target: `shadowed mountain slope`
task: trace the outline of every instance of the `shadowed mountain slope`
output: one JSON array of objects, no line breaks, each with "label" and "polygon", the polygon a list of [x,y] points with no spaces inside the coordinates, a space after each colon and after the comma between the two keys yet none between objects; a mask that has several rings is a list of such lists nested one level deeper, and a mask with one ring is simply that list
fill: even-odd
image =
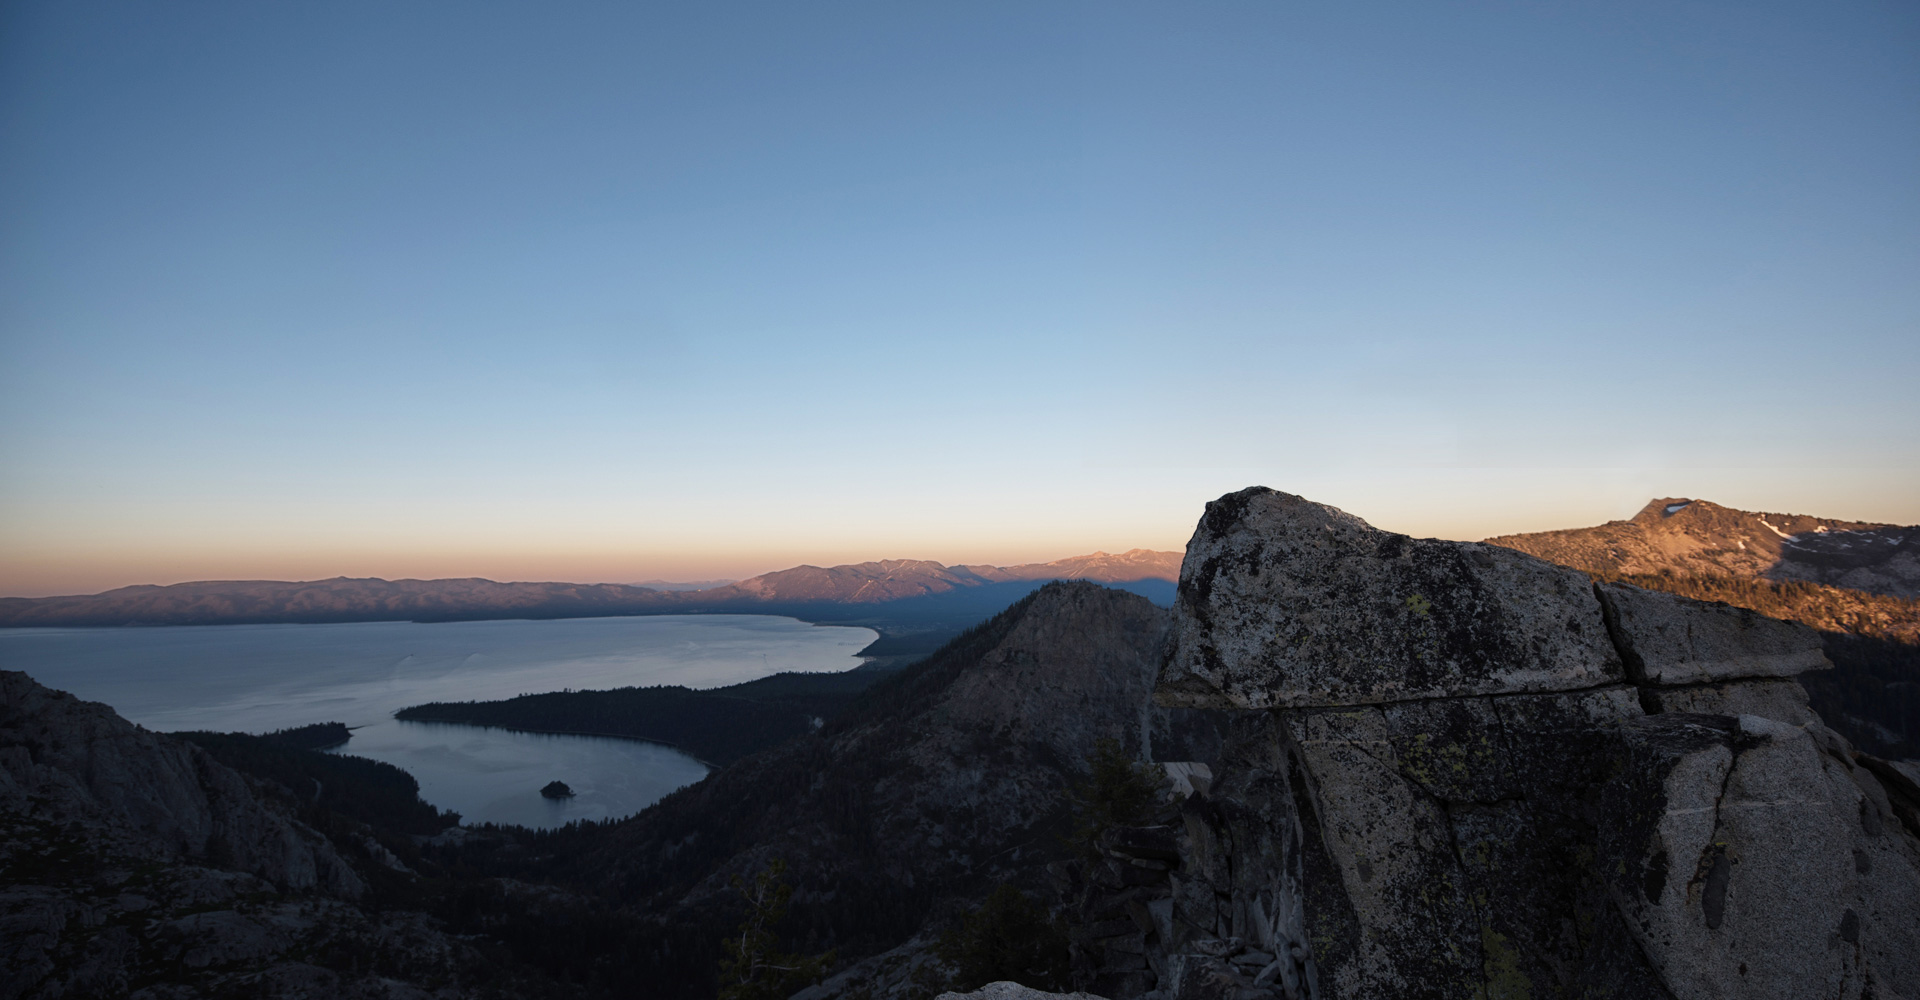
[{"label": "shadowed mountain slope", "polygon": [[21,672],[0,671],[0,998],[87,998],[338,997],[347,1000],[579,996],[579,992],[515,964],[472,936],[456,936],[426,911],[431,901],[411,840],[384,823],[395,818],[431,830],[450,819],[418,801],[414,781],[399,769],[236,734],[193,734],[186,739],[151,733],[119,717],[108,707],[43,687]]},{"label": "shadowed mountain slope", "polygon": [[1037,887],[1069,824],[1069,791],[1099,739],[1110,738],[1138,753],[1160,715],[1149,703],[1167,612],[1136,595],[1075,581],[1050,584],[966,633],[923,662],[875,684],[823,730],[741,760],[620,824],[546,835],[521,876],[592,887],[643,914],[654,931],[633,947],[653,950],[646,973],[660,997],[711,996],[719,940],[739,918],[729,879],[783,858],[797,891],[784,930],[804,952],[838,949],[843,960],[884,951],[912,937],[932,915],[981,897],[1003,880]]}]

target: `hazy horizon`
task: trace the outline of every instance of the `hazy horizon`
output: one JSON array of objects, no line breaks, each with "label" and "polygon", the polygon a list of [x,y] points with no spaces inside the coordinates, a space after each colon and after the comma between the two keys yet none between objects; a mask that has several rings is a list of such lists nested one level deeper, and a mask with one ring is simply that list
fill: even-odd
[{"label": "hazy horizon", "polygon": [[1920,8],[1905,4],[1220,5],[1199,9],[1120,4],[642,6],[107,4],[14,3],[0,13],[0,595],[79,594],[135,583],[356,576],[605,582],[718,578],[890,557],[1003,565],[1132,548],[1181,549],[1207,500],[1254,483],[1297,493],[1406,534],[1459,539],[1598,524],[1673,494],[1749,509],[1910,524],[1920,515]]},{"label": "hazy horizon", "polygon": [[[563,567],[593,564],[569,560],[563,556],[530,556],[527,565],[560,567],[560,572],[540,576],[538,569],[519,576],[472,572],[321,572],[297,569],[278,575],[180,575],[175,578],[138,579],[86,589],[0,592],[0,597],[74,596],[139,585],[159,585],[211,581],[278,581],[309,582],[340,578],[414,579],[418,580],[479,578],[502,582],[552,582],[641,586],[697,582],[717,586],[803,565],[834,566],[895,559],[929,560],[947,565],[984,565],[1007,566],[1044,563],[1100,552],[1116,555],[1136,548],[1158,551],[1185,551],[1185,539],[1167,546],[1145,545],[1088,549],[1038,557],[943,558],[916,553],[825,555],[772,564],[764,558],[743,560],[729,565],[755,567],[727,577],[688,573],[678,579],[655,575],[640,580],[632,575],[566,575]],[[1447,536],[1413,534],[1419,537],[1453,537],[1457,540],[1477,540],[1495,535],[1582,527],[1629,518],[1651,500],[1680,493],[1652,494],[1621,513],[1588,523],[1506,529],[1469,535]],[[1721,505],[1768,513],[1803,514],[1846,520],[1872,521],[1885,520],[1819,511],[1779,510],[1725,503]],[[389,556],[384,561],[394,565],[482,565],[486,557],[466,556],[467,562],[412,563]],[[273,566],[306,567],[325,564],[296,561],[265,563]],[[712,561],[691,563],[703,566],[717,565]],[[382,563],[381,557],[370,557],[371,563]],[[1692,497],[1717,502],[1714,497]]]}]

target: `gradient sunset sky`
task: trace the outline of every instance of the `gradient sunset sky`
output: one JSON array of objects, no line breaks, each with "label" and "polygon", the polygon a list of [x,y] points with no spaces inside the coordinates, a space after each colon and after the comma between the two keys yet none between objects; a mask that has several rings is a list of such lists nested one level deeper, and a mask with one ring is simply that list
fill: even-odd
[{"label": "gradient sunset sky", "polygon": [[361,575],[596,580],[737,577],[790,565],[891,557],[1006,563],[1133,547],[1181,548],[1207,499],[1256,482],[1302,494],[1403,532],[1456,538],[1599,523],[1671,494],[1755,509],[1910,523],[1920,515],[1920,4],[1894,3],[1029,3],[9,3],[0,8],[0,594],[33,595],[205,578]]}]

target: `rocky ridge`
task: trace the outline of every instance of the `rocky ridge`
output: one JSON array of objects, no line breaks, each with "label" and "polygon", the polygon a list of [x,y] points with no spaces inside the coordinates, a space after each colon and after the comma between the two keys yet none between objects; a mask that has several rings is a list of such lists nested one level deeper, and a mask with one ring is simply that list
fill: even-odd
[{"label": "rocky ridge", "polygon": [[461,982],[485,961],[423,914],[366,905],[376,870],[397,878],[406,866],[369,837],[360,842],[351,861],[336,843],[291,816],[276,796],[216,761],[198,746],[140,729],[103,706],[42,687],[20,672],[0,672],[0,999],[127,996],[172,1000],[218,995],[456,998],[476,994]]},{"label": "rocky ridge", "polygon": [[1608,583],[1490,544],[1417,540],[1374,529],[1345,513],[1273,490],[1249,489],[1211,503],[1188,549],[1158,698],[1168,704],[1233,711],[1233,731],[1209,788],[1188,797],[1176,824],[1126,835],[1174,841],[1179,857],[1167,873],[1169,904],[1135,917],[1141,951],[1077,970],[1084,986],[1106,996],[1347,998],[1548,996],[1882,998],[1920,993],[1920,794],[1912,767],[1861,755],[1817,719],[1792,675],[1825,666],[1816,632],[1738,609]]},{"label": "rocky ridge", "polygon": [[1653,500],[1632,518],[1592,527],[1492,537],[1485,542],[1520,551],[1560,564],[1603,576],[1658,574],[1720,576],[1817,583],[1870,593],[1909,598],[1920,597],[1920,526],[1906,526],[1737,510],[1702,500],[1665,498]]},{"label": "rocky ridge", "polygon": [[1822,631],[1824,651],[1837,668],[1801,681],[1823,721],[1861,749],[1884,756],[1920,756],[1920,689],[1911,682],[1920,665],[1920,571],[1913,546],[1920,545],[1920,529],[1790,515],[1744,512],[1697,500],[1656,499],[1632,519],[1593,528],[1493,538],[1488,543],[1524,551],[1593,576],[1711,602],[1726,602],[1770,617],[1800,622]]},{"label": "rocky ridge", "polygon": [[252,875],[293,890],[316,890],[335,897],[354,898],[366,887],[323,837],[261,804],[241,777],[192,745],[150,733],[123,720],[108,707],[42,687],[21,672],[0,673],[0,810],[53,826],[86,831],[91,838],[131,857],[217,860],[221,869]]}]

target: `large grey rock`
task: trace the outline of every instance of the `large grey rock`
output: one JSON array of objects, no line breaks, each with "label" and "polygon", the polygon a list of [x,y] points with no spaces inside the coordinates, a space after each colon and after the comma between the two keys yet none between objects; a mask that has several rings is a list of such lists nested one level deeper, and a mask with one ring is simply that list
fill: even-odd
[{"label": "large grey rock", "polygon": [[[1169,704],[1241,709],[1209,790],[1188,799],[1164,956],[1149,956],[1176,1000],[1599,997],[1653,998],[1920,997],[1920,787],[1897,765],[1858,754],[1816,717],[1792,674],[1826,665],[1810,632],[1727,607],[1617,587],[1599,588],[1530,560],[1501,560],[1470,544],[1406,540],[1287,494],[1248,489],[1210,505],[1184,567],[1169,656],[1156,696]],[[1235,954],[1274,959],[1256,981]]]},{"label": "large grey rock", "polygon": [[864,1000],[922,1000],[951,980],[952,969],[937,956],[938,935],[931,933],[920,934],[885,952],[867,957],[843,969],[822,981],[792,994],[788,1000],[832,1000],[843,997],[858,997]]},{"label": "large grey rock", "polygon": [[1912,996],[1920,969],[1920,842],[1903,829],[1874,773],[1851,765],[1843,744],[1816,722],[1803,728],[1756,716],[1643,715],[1631,688],[1579,693],[1482,697],[1258,714],[1239,727],[1212,795],[1190,800],[1174,899],[1168,968],[1200,997],[1252,996],[1215,951],[1249,950],[1275,956],[1272,995],[1338,998],[1578,996],[1715,998]]},{"label": "large grey rock", "polygon": [[1730,716],[1755,715],[1801,727],[1820,720],[1809,704],[1807,693],[1798,682],[1790,679],[1759,679],[1725,683],[1669,688],[1647,687],[1642,694],[1643,703],[1653,712],[1726,715]]},{"label": "large grey rock", "polygon": [[1586,576],[1498,546],[1414,539],[1378,530],[1342,511],[1269,489],[1250,488],[1210,503],[1187,549],[1179,588],[1171,657],[1163,670],[1157,696],[1163,704],[1221,708],[1273,708],[1368,704],[1434,697],[1585,689],[1626,679]]},{"label": "large grey rock", "polygon": [[1831,669],[1817,632],[1805,625],[1768,618],[1750,610],[1719,603],[1698,601],[1618,583],[1602,583],[1596,587],[1607,612],[1607,623],[1635,681],[1664,685],[1707,683],[1747,678],[1790,677],[1812,670]]},{"label": "large grey rock", "polygon": [[1310,936],[1321,988],[1338,997],[1459,996],[1498,995],[1524,982],[1547,995],[1603,984],[1630,995],[1655,981],[1648,964],[1618,953],[1626,937],[1607,911],[1602,882],[1581,857],[1592,855],[1594,818],[1582,803],[1585,792],[1606,779],[1622,722],[1642,716],[1633,691],[1616,687],[1591,692],[1442,699],[1385,706],[1287,713],[1288,754],[1298,761],[1301,821],[1318,827],[1306,840],[1320,844],[1321,868],[1305,865],[1309,926],[1345,926],[1344,932]]},{"label": "large grey rock", "polygon": [[1627,926],[1676,998],[1907,996],[1920,981],[1920,860],[1912,838],[1891,827],[1884,791],[1842,754],[1824,752],[1808,730],[1750,714],[1738,717],[1671,714],[1640,719],[1623,730],[1630,751],[1624,780],[1607,785],[1603,808],[1618,821],[1604,829],[1601,868],[1614,874],[1610,890]]}]

